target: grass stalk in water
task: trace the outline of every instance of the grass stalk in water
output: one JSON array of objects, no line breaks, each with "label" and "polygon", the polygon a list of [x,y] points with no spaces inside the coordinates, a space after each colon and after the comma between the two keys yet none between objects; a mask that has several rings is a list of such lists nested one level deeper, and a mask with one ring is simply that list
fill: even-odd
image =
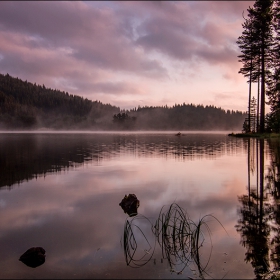
[{"label": "grass stalk in water", "polygon": [[[165,213],[163,206],[154,225],[154,227],[149,219],[141,215],[135,216],[132,220],[127,219],[125,223],[123,241],[124,252],[127,265],[134,267],[140,267],[146,264],[152,259],[155,248],[156,242],[160,245],[163,259],[167,259],[171,271],[181,274],[185,268],[193,264],[196,266],[200,277],[204,278],[203,274],[207,274],[206,269],[209,264],[212,252],[212,245],[211,232],[208,219],[210,218],[216,221],[224,228],[217,218],[212,215],[206,215],[200,219],[197,223],[190,219],[187,213],[177,204],[173,202]],[[151,232],[155,238],[154,243],[150,243],[144,232],[141,229],[135,222],[140,219],[148,220],[149,226],[151,225]],[[210,241],[210,248],[208,254],[199,250],[203,247],[203,243],[208,240]],[[139,235],[143,238],[145,245],[148,249],[138,248]],[[136,256],[137,251],[140,254],[141,258]],[[202,255],[204,260],[202,265]],[[136,233],[138,233],[138,237],[137,239]]]},{"label": "grass stalk in water", "polygon": [[[215,220],[224,228],[217,218],[211,215],[206,215],[202,218],[201,218],[197,224],[189,218],[188,214],[177,204],[173,202],[166,212],[163,211],[164,207],[163,206],[154,227],[154,233],[161,248],[163,258],[167,259],[170,266],[171,270],[179,274],[188,266],[192,263],[196,265],[200,275],[203,279],[203,273],[205,273],[211,257],[212,251],[212,241],[210,228],[206,220],[208,218],[212,218]],[[201,264],[200,250],[206,238],[203,228],[205,228],[210,242],[210,251],[204,265]],[[180,267],[180,269],[176,271],[175,267]]]},{"label": "grass stalk in water", "polygon": [[[220,224],[223,228],[226,231],[222,224],[220,222],[217,218],[210,214],[204,216],[199,220],[197,224],[193,223],[192,239],[191,252],[191,256],[196,265],[200,275],[200,277],[204,278],[202,274],[209,274],[206,273],[206,269],[210,261],[212,253],[212,248],[213,248],[212,244],[211,231],[207,221],[205,220],[208,218],[212,218]],[[208,258],[206,258],[206,262],[204,266],[201,265],[200,251],[199,250],[203,245],[203,244],[206,239],[206,237],[205,232],[208,236],[210,241],[211,246],[210,247]],[[202,228],[204,227],[206,229],[206,233]]]},{"label": "grass stalk in water", "polygon": [[[162,250],[162,254],[163,258],[167,259],[170,266],[171,270],[178,273],[182,272],[188,264],[191,257],[191,241],[192,231],[190,225],[191,225],[191,221],[188,216],[178,204],[172,203],[167,212],[163,212],[164,206],[161,210],[158,218],[155,224],[154,228],[154,232],[156,236],[158,242]],[[180,271],[176,271],[173,269],[177,266],[184,266]]]},{"label": "grass stalk in water", "polygon": [[[152,225],[149,219],[142,215],[138,215],[134,217],[130,220],[127,217],[124,228],[123,243],[124,253],[127,265],[136,268],[140,267],[146,264],[152,259],[155,247],[155,240],[153,245],[151,244],[145,234],[139,226],[135,224],[135,221],[140,219],[148,221],[152,229]],[[140,237],[144,238],[145,244],[145,248],[138,246],[137,238],[136,234],[137,232]],[[140,257],[135,256],[140,254]]]}]

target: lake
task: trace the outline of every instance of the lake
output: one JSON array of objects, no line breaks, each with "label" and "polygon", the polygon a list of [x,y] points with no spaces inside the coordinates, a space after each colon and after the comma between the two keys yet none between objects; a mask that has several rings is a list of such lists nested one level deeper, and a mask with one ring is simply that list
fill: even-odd
[{"label": "lake", "polygon": [[[182,136],[175,136],[174,132],[37,132],[22,133],[2,132],[0,136],[0,218],[1,222],[0,243],[0,278],[14,278],[109,278],[172,278],[176,279],[197,278],[253,278],[279,267],[280,241],[279,188],[280,146],[278,140],[263,140],[228,137],[226,132],[182,132]],[[18,259],[30,247],[43,247],[46,252],[45,261],[33,269]],[[135,194],[140,203],[136,215],[130,217],[119,205],[125,195]],[[191,240],[197,240],[196,246]]]}]

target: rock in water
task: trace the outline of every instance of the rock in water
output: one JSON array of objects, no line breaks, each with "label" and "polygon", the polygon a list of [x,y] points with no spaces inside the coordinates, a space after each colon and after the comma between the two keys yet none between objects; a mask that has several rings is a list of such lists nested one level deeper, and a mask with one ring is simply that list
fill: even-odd
[{"label": "rock in water", "polygon": [[126,194],[120,203],[119,204],[122,208],[124,211],[124,213],[127,213],[130,217],[135,216],[138,214],[137,211],[138,206],[139,208],[140,202],[137,198],[135,194],[130,194],[127,196]]},{"label": "rock in water", "polygon": [[41,247],[33,247],[29,249],[26,252],[20,256],[19,260],[23,262],[26,265],[33,268],[37,267],[41,265],[45,262],[45,250]]}]

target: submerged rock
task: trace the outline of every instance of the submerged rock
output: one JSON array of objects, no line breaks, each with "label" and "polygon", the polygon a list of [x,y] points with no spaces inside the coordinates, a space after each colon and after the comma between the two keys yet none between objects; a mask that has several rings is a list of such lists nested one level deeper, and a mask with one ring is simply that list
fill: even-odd
[{"label": "submerged rock", "polygon": [[124,211],[124,213],[127,213],[130,217],[135,216],[139,213],[137,213],[137,209],[140,205],[140,201],[137,198],[135,194],[130,194],[127,196],[126,194],[120,203],[119,204],[122,208]]},{"label": "submerged rock", "polygon": [[37,267],[41,265],[45,262],[45,250],[41,247],[33,247],[29,249],[26,252],[20,256],[19,260],[25,264],[26,265],[33,268]]}]

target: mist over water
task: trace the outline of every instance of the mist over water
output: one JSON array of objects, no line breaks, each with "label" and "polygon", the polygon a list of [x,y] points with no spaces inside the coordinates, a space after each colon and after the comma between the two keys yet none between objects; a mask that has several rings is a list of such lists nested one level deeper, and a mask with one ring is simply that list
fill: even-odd
[{"label": "mist over water", "polygon": [[[121,242],[127,216],[119,205],[125,194],[135,194],[140,202],[138,214],[146,217],[154,224],[162,207],[175,202],[187,211],[188,215],[195,221],[208,214],[214,215],[222,224],[226,231],[216,222],[210,219],[209,224],[212,234],[212,243],[206,238],[200,261],[206,263],[209,253],[208,249],[212,247],[209,269],[204,277],[223,278],[254,278],[254,266],[244,261],[246,250],[240,243],[241,238],[235,227],[239,218],[238,210],[241,206],[238,197],[247,194],[248,180],[248,140],[229,137],[225,132],[182,132],[182,136],[176,136],[174,132],[60,132],[24,132],[23,133],[9,132],[1,133],[0,142],[0,161],[1,165],[0,190],[0,216],[2,227],[0,236],[1,256],[0,270],[2,278],[183,278],[197,278],[199,274],[194,264],[184,270],[182,274],[172,273],[167,260],[162,257],[160,248],[156,247],[154,254],[150,262],[136,270],[126,264],[123,248]],[[19,256],[29,248],[41,245],[46,251],[45,263],[34,269],[29,267],[18,261]],[[155,238],[146,219],[136,221],[149,240]],[[135,235],[138,241],[137,254],[143,253],[148,248],[138,231]]]}]

